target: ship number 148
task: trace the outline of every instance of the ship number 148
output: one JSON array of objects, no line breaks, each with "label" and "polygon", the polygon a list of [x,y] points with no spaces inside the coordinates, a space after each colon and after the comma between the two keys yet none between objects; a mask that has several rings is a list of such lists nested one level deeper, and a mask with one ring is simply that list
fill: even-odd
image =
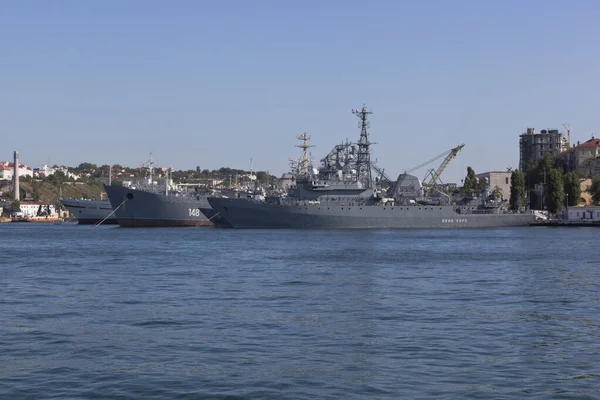
[{"label": "ship number 148", "polygon": [[199,208],[189,208],[189,216],[198,217],[201,215],[201,212]]}]

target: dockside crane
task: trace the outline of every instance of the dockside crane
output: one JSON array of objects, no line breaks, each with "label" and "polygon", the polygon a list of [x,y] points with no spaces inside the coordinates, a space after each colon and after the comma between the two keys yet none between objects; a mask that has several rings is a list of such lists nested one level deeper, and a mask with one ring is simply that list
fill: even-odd
[{"label": "dockside crane", "polygon": [[464,148],[464,144],[461,145],[456,147],[452,149],[446,151],[429,160],[418,165],[408,170],[403,171],[406,175],[421,168],[443,157],[447,156],[455,150],[456,150],[456,153],[461,150],[463,146]]},{"label": "dockside crane", "polygon": [[568,139],[567,147],[567,151],[570,150],[571,143],[570,136],[570,128],[568,124],[564,123],[563,126],[566,129],[568,138],[567,141]]},{"label": "dockside crane", "polygon": [[422,187],[426,192],[434,188],[438,184],[438,180],[441,184],[440,178],[443,172],[451,161],[455,158],[458,153],[465,146],[462,144],[457,146],[435,158],[435,159],[428,162],[428,163],[438,159],[445,155],[444,159],[438,168],[429,170],[423,181]]}]

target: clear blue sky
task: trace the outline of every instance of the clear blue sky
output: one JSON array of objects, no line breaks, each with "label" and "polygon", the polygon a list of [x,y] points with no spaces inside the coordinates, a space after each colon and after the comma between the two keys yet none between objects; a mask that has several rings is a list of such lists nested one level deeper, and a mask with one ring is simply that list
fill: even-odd
[{"label": "clear blue sky", "polygon": [[463,142],[466,146],[444,175],[445,181],[460,181],[469,165],[479,172],[518,167],[518,135],[528,127],[561,129],[564,122],[571,124],[572,141],[586,140],[597,131],[600,89],[599,2],[592,0],[565,1],[527,0],[311,1],[201,1],[104,0],[100,1],[0,1],[0,159],[11,159],[13,150],[20,150],[22,162],[35,167],[43,163],[73,165],[85,162],[139,166],[152,152],[159,165],[178,169],[231,167],[248,168],[251,157],[255,168],[279,175],[287,170],[289,157],[298,157],[295,135],[306,130],[312,137],[314,159],[319,160],[339,141],[358,138],[356,119],[349,111],[365,103],[374,110],[370,130],[378,163],[393,176]]}]

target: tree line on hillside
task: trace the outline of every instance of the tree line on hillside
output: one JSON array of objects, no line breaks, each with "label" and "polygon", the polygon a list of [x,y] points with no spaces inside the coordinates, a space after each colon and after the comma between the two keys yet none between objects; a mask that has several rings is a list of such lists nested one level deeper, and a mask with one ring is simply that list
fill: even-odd
[{"label": "tree line on hillside", "polygon": [[[100,181],[106,181],[111,173],[114,181],[118,184],[119,181],[142,179],[149,175],[149,167],[132,168],[126,167],[116,164],[111,166],[107,165],[97,165],[92,163],[84,162],[75,167],[66,167],[69,173],[79,176],[79,180],[69,176],[62,171],[58,170],[46,177],[38,177],[34,178],[24,176],[19,178],[26,181],[36,180],[47,182],[57,185],[64,182],[81,181],[88,183],[92,183]],[[201,169],[198,165],[195,169],[187,170],[177,170],[171,172],[171,177],[175,183],[191,183],[207,179],[211,179],[223,181],[226,186],[230,179],[232,183],[237,179],[240,182],[249,180],[250,171],[223,167],[216,170]],[[255,171],[251,173],[256,177],[256,181],[261,184],[266,184],[274,182],[277,178],[264,171]],[[153,173],[155,177],[163,177],[164,173],[162,168],[154,168]],[[56,164],[53,168],[59,168]]]}]

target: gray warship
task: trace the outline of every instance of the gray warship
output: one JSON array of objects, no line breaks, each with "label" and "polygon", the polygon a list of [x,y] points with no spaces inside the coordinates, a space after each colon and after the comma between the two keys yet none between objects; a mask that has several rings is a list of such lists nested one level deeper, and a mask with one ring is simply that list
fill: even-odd
[{"label": "gray warship", "polygon": [[[190,190],[179,185],[174,185],[171,176],[171,169],[169,168],[164,176],[162,185],[155,182],[155,176],[154,172],[155,166],[150,152],[150,159],[141,166],[147,170],[144,180],[125,186],[113,186],[109,176],[109,184],[104,187],[113,210],[110,217],[115,219],[121,227],[193,227],[212,226],[211,221],[205,215],[211,212],[206,198],[210,191],[196,187]],[[205,213],[201,212],[200,209],[205,209]]]},{"label": "gray warship", "polygon": [[[244,197],[260,198],[261,189],[257,187],[253,190],[238,185],[217,190],[199,187],[174,184],[170,176],[170,168],[165,176],[163,184],[155,184],[152,161],[150,161],[146,181],[132,186],[123,186],[105,185],[105,190],[109,199],[111,207],[114,211],[108,220],[112,218],[122,227],[204,227],[213,226],[213,219],[214,213],[206,198],[210,195],[215,196]],[[218,222],[219,227],[227,224]]]},{"label": "gray warship", "polygon": [[78,223],[82,225],[91,224],[95,224],[102,222],[105,224],[117,224],[116,217],[109,215],[113,212],[113,208],[108,200],[68,199],[60,199],[60,201],[78,221]]},{"label": "gray warship", "polygon": [[508,204],[495,195],[488,185],[465,196],[446,192],[441,184],[440,175],[464,145],[457,146],[451,150],[437,170],[430,170],[429,175],[422,183],[416,176],[403,173],[394,181],[390,180],[376,164],[371,161],[368,115],[372,113],[363,106],[360,110],[351,110],[360,120],[361,133],[358,143],[347,142],[336,146],[321,162],[320,169],[313,168],[307,155],[309,137],[305,134],[297,137],[302,140],[303,156],[293,164],[292,178],[294,183],[285,196],[267,196],[262,202],[251,199],[209,197],[208,202],[212,208],[210,215],[217,227],[242,228],[471,228],[529,226],[537,217],[529,211],[513,212],[508,210]]},{"label": "gray warship", "polygon": [[[212,226],[210,220],[204,214],[210,214],[210,207],[206,198],[206,193],[195,191],[184,192],[167,190],[163,192],[136,189],[128,187],[109,185],[105,185],[105,189],[114,212],[114,217],[121,227],[191,227]],[[201,212],[203,208],[205,212]]]}]

